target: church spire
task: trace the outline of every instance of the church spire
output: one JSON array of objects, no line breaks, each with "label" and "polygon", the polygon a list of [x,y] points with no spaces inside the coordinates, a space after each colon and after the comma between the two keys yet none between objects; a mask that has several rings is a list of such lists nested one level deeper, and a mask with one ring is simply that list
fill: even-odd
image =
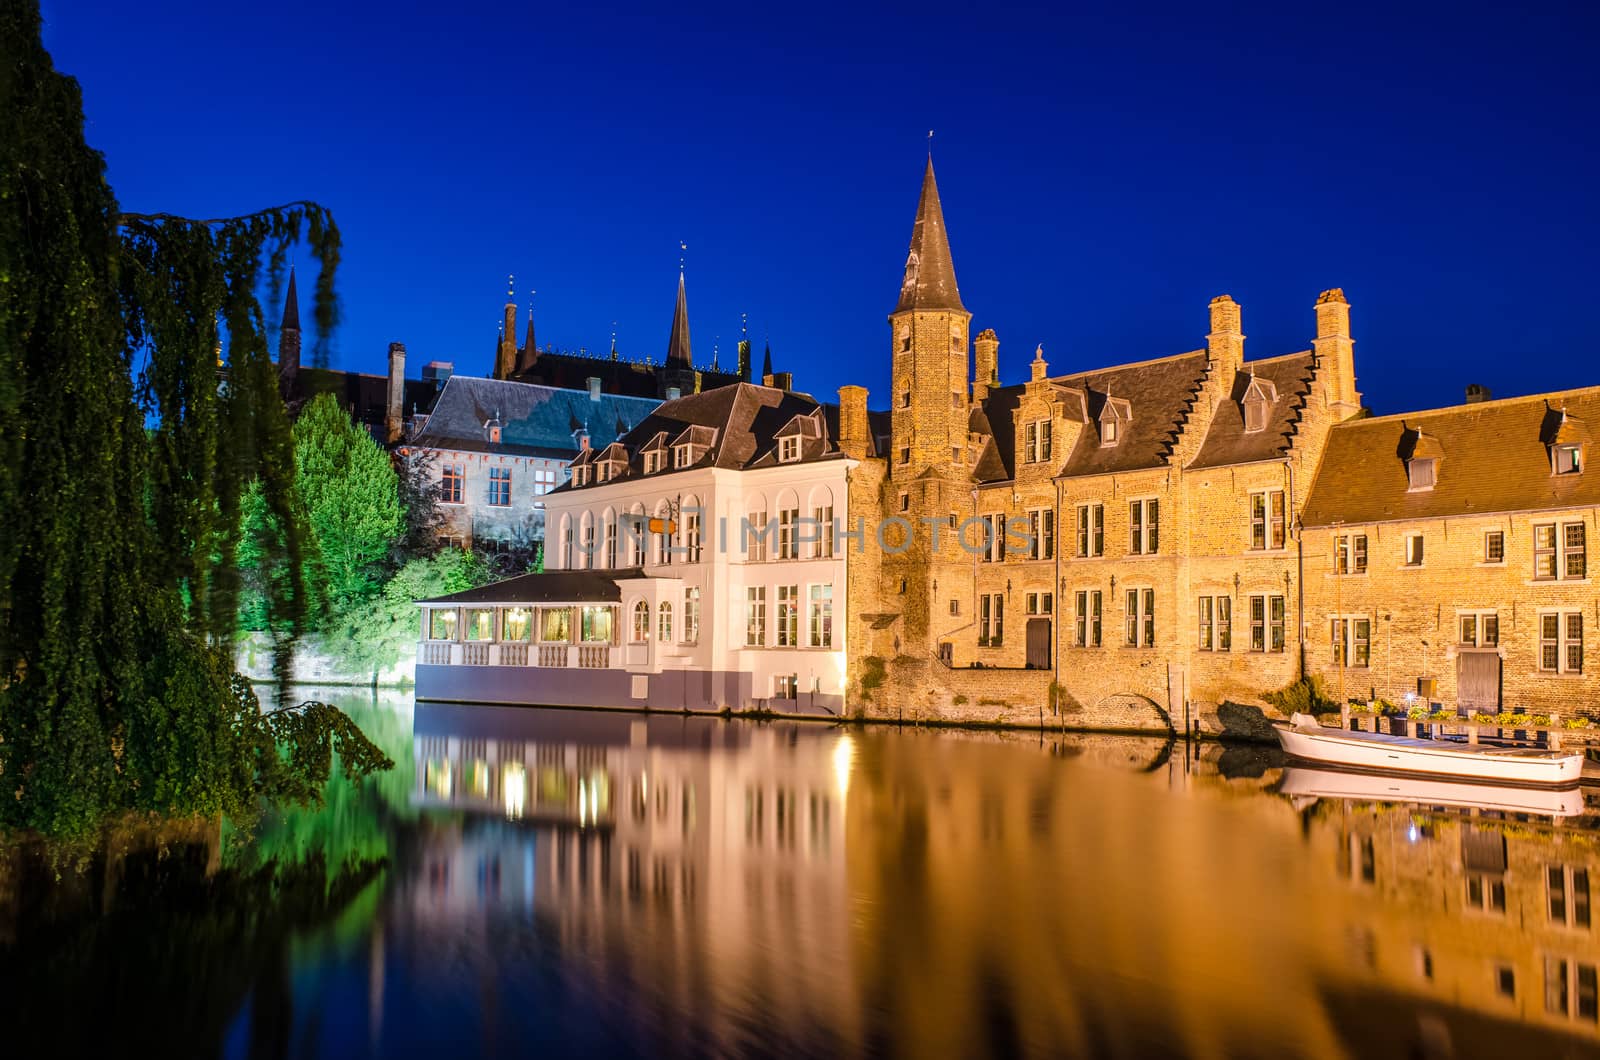
[{"label": "church spire", "polygon": [[530,298],[527,311],[526,335],[523,346],[518,355],[516,370],[520,373],[532,369],[537,361],[538,353],[535,338],[535,328],[532,301],[532,297],[535,292],[529,291]]},{"label": "church spire", "polygon": [[764,379],[770,378],[773,374],[772,357],[770,346],[770,340],[768,340],[765,345],[764,351],[762,373]]},{"label": "church spire", "polygon": [[667,367],[692,368],[692,363],[689,325],[687,317],[686,294],[684,274],[681,267],[674,315],[672,324],[666,361]]},{"label": "church spire", "polygon": [[949,244],[932,162],[930,154],[926,167],[906,265],[903,284],[895,313],[913,310],[964,310],[958,291]]},{"label": "church spire", "polygon": [[295,271],[292,265],[287,288],[285,304],[280,325],[278,360],[280,376],[288,378],[297,374],[300,360],[301,339]]}]

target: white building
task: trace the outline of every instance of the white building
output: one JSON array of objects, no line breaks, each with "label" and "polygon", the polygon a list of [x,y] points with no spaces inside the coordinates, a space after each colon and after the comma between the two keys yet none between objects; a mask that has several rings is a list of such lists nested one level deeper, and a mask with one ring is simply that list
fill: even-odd
[{"label": "white building", "polygon": [[665,402],[616,443],[582,451],[570,464],[571,480],[544,497],[547,514],[546,572],[422,603],[425,614],[417,675],[418,697],[470,701],[714,710],[764,707],[782,712],[835,713],[842,711],[846,674],[845,559],[836,531],[844,526],[849,472],[858,463],[839,451],[836,410],[784,389],[741,383]]}]

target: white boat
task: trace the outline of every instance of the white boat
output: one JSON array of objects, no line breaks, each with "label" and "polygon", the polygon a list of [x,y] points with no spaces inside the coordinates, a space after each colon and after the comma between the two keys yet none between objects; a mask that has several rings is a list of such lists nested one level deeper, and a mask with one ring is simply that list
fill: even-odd
[{"label": "white boat", "polygon": [[1298,759],[1360,769],[1378,770],[1481,780],[1488,782],[1561,788],[1579,784],[1584,759],[1582,755],[1535,748],[1508,748],[1405,737],[1323,727],[1312,717],[1296,712],[1287,724],[1274,727],[1285,751]]},{"label": "white boat", "polygon": [[1379,774],[1290,766],[1285,768],[1278,791],[1293,798],[1319,798],[1420,804],[1563,817],[1579,816],[1586,809],[1583,794],[1576,786],[1563,789],[1528,788],[1391,774]]}]

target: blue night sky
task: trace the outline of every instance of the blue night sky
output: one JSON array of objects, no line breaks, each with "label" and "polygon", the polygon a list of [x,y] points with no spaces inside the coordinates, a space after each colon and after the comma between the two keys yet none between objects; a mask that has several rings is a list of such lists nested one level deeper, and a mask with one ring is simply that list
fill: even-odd
[{"label": "blue night sky", "polygon": [[979,327],[998,330],[1004,381],[1023,380],[1036,342],[1057,373],[1201,347],[1210,297],[1227,291],[1243,304],[1248,357],[1308,348],[1317,292],[1342,285],[1351,301],[1359,383],[1377,413],[1456,403],[1470,381],[1503,396],[1600,382],[1594,354],[1600,212],[1596,197],[1600,22],[1593,4],[1542,11],[1455,7],[1411,14],[1345,5],[1278,5],[1251,13],[1221,5],[1117,13],[1005,12],[998,6],[886,10],[662,5],[630,13],[595,6],[45,1],[46,46],[84,86],[89,142],[104,152],[123,208],[213,217],[308,197],[332,208],[346,238],[335,365],[381,372],[388,341],[407,342],[412,365],[440,358],[471,374],[487,373],[509,272],[522,302],[535,287],[539,342],[605,350],[615,321],[623,355],[664,356],[681,241],[685,241],[695,361],[733,363],[741,310],[800,388],[824,397],[846,382],[865,383],[886,406],[889,312],[899,289],[929,129],[963,299]]}]

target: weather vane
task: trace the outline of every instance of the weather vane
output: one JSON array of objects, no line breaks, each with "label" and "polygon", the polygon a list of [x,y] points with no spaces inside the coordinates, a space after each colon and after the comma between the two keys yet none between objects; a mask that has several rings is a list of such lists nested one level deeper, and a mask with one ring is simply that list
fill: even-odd
[{"label": "weather vane", "polygon": [[514,300],[514,274],[508,274],[508,301]]},{"label": "weather vane", "polygon": [[685,266],[686,250],[687,249],[685,241],[680,240],[680,273],[684,270]]}]

